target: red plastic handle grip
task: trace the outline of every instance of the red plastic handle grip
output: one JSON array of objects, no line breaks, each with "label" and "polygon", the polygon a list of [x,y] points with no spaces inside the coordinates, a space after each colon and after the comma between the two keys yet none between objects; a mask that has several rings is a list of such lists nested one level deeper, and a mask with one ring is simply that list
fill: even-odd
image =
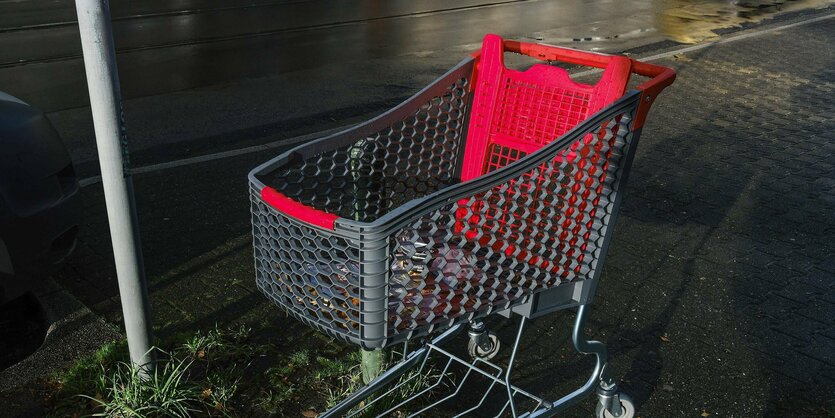
[{"label": "red plastic handle grip", "polygon": [[548,61],[559,61],[598,68],[605,68],[608,64],[613,56],[584,51],[546,45],[529,43],[509,40],[504,40],[504,51],[517,53],[529,56],[533,58]]},{"label": "red plastic handle grip", "polygon": [[[505,51],[526,55],[536,59],[551,61],[558,61],[598,68],[605,68],[614,56],[553,46],[505,40],[503,44]],[[676,77],[676,72],[672,69],[631,59],[633,73],[652,78],[636,88],[642,91],[641,100],[636,114],[635,127],[637,129],[643,126],[652,103],[662,90],[672,84]]]},{"label": "red plastic handle grip", "polygon": [[651,106],[655,99],[664,89],[672,84],[676,78],[676,71],[670,68],[633,60],[632,61],[632,69],[633,73],[652,78],[637,87],[637,89],[642,91],[640,102],[637,111],[635,123],[635,129],[641,128],[645,121]]},{"label": "red plastic handle grip", "polygon": [[294,218],[326,229],[333,230],[335,221],[339,216],[307,206],[289,198],[269,186],[265,186],[261,191],[261,198],[268,204],[274,208]]}]

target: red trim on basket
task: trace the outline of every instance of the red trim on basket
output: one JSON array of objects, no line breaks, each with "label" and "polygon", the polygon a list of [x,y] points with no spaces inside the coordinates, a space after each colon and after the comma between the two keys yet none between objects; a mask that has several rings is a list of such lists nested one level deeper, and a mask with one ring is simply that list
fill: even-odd
[{"label": "red trim on basket", "polygon": [[333,230],[335,221],[339,216],[307,206],[287,197],[269,186],[265,186],[260,192],[262,200],[274,208],[294,218],[326,229]]},{"label": "red trim on basket", "polygon": [[634,125],[634,129],[641,129],[644,123],[651,106],[655,99],[665,88],[670,86],[676,80],[676,71],[669,68],[643,62],[632,60],[634,73],[652,78],[636,88],[642,91],[641,99],[636,114]]}]

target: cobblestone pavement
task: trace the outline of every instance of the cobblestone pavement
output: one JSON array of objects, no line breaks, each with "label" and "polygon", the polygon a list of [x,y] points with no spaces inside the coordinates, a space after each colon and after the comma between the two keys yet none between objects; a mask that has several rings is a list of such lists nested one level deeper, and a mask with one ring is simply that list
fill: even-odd
[{"label": "cobblestone pavement", "polygon": [[[608,343],[614,375],[622,377],[623,389],[635,399],[642,417],[695,416],[831,416],[835,407],[835,172],[835,51],[835,18],[708,48],[657,61],[679,70],[678,82],[658,100],[643,134],[602,281],[590,313],[589,334]],[[156,332],[169,333],[245,321],[260,331],[307,332],[305,327],[279,314],[255,289],[249,227],[246,172],[271,155],[250,155],[140,175],[135,179]],[[59,281],[97,312],[116,322],[120,315],[100,186],[84,188],[87,212],[82,245]],[[563,312],[535,320],[527,335],[517,374],[521,387],[552,388],[552,396],[573,390],[589,373],[590,361],[573,354],[567,340],[573,313]],[[509,345],[515,323],[501,319],[491,321]],[[568,415],[589,416],[594,401],[589,399]]]}]

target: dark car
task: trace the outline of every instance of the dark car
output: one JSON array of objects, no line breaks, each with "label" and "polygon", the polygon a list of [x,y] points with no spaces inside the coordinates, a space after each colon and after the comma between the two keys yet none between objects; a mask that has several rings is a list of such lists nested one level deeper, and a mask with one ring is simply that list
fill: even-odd
[{"label": "dark car", "polygon": [[13,96],[0,92],[0,303],[13,299],[31,287],[35,278],[51,272],[70,254],[75,247],[81,210],[78,181],[68,153],[58,134],[43,113]]}]

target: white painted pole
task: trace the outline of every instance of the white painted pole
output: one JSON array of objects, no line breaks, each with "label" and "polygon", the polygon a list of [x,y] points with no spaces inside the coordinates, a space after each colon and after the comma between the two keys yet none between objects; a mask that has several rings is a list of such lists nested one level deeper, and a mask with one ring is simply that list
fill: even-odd
[{"label": "white painted pole", "polygon": [[87,80],[106,205],[127,338],[132,363],[146,371],[150,364],[151,331],[149,317],[149,304],[131,179],[128,168],[129,164],[126,135],[124,130],[122,105],[108,0],[76,0],[77,14]]}]

